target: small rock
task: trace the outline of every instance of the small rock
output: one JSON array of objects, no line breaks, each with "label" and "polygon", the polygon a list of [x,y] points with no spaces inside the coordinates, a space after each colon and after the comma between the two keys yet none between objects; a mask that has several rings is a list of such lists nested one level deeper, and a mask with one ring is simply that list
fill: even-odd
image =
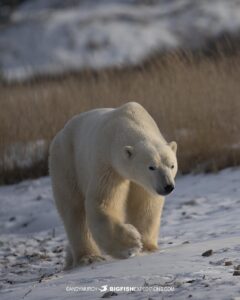
[{"label": "small rock", "polygon": [[110,291],[105,293],[104,293],[102,297],[100,298],[109,298],[113,296],[117,296],[118,294],[116,292]]},{"label": "small rock", "polygon": [[240,270],[235,270],[233,274],[233,276],[240,276]]},{"label": "small rock", "polygon": [[232,261],[225,261],[224,265],[227,266],[231,266],[233,264]]},{"label": "small rock", "polygon": [[193,280],[189,280],[185,282],[187,283],[191,283],[195,282],[194,278]]},{"label": "small rock", "polygon": [[193,200],[187,201],[183,203],[184,205],[193,206],[197,205],[197,202],[194,198]]},{"label": "small rock", "polygon": [[53,248],[52,252],[55,253],[60,253],[64,250],[63,249],[61,246],[57,246]]},{"label": "small rock", "polygon": [[187,241],[185,241],[181,244],[189,244],[191,242]]},{"label": "small rock", "polygon": [[204,257],[208,257],[212,255],[213,254],[213,250],[211,249],[209,250],[208,250],[202,253],[203,258]]}]

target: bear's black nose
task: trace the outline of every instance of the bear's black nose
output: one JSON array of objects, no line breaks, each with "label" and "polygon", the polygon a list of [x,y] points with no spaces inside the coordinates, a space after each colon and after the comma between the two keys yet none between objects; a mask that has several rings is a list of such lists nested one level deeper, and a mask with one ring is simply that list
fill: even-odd
[{"label": "bear's black nose", "polygon": [[168,193],[172,192],[174,189],[174,185],[170,184],[168,186],[167,184],[164,188],[165,192]]}]

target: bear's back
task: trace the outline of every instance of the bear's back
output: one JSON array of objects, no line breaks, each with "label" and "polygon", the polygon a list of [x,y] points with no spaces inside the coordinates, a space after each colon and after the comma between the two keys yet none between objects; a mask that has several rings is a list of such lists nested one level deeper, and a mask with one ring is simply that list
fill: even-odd
[{"label": "bear's back", "polygon": [[134,102],[129,102],[125,104],[116,109],[114,113],[124,120],[124,122],[120,122],[120,124],[127,127],[127,129],[131,128],[131,130],[136,132],[138,136],[139,135],[147,138],[151,136],[156,136],[154,137],[159,138],[163,139],[163,138],[156,123],[149,113],[145,110],[145,108],[138,103]]}]

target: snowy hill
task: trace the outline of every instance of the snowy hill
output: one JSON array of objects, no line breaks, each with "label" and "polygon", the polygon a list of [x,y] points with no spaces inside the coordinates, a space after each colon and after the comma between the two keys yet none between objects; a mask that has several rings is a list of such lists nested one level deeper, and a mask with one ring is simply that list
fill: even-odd
[{"label": "snowy hill", "polygon": [[[51,193],[50,181],[48,177],[23,182],[15,185],[0,187],[0,299],[7,299],[98,299],[102,297],[115,297],[114,299],[184,299],[239,299],[240,289],[240,274],[237,270],[240,266],[239,252],[240,248],[240,223],[239,219],[240,211],[240,168],[225,170],[217,174],[205,175],[190,175],[178,177],[176,191],[166,199],[160,239],[159,238],[160,251],[153,254],[146,254],[125,260],[115,260],[108,257],[105,262],[79,268],[69,272],[61,272],[63,259],[63,249],[66,242],[62,226],[55,209]],[[118,291],[123,287],[132,287],[138,289],[134,291]],[[89,287],[94,290],[86,292],[78,290]],[[208,256],[201,256],[206,250],[211,250]],[[109,293],[111,287],[117,289],[114,294]]]},{"label": "snowy hill", "polygon": [[189,47],[193,48],[202,46],[207,39],[215,37],[224,32],[237,32],[240,28],[240,0],[214,0],[210,1],[204,0],[199,1],[189,0],[118,0],[92,1],[74,0],[67,1],[59,0],[34,0],[25,2],[12,14],[10,23],[0,27],[0,74],[8,80],[25,79],[37,74],[54,74],[72,70],[78,70],[82,68],[97,68],[135,64],[154,52],[181,47]]}]

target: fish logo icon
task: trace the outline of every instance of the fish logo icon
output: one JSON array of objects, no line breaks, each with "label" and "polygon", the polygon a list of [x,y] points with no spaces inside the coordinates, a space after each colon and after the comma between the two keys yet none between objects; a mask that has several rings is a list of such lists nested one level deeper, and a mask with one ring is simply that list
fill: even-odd
[{"label": "fish logo icon", "polygon": [[99,287],[99,291],[102,292],[106,292],[108,287],[108,285],[103,285],[103,287],[102,285],[100,289]]}]

